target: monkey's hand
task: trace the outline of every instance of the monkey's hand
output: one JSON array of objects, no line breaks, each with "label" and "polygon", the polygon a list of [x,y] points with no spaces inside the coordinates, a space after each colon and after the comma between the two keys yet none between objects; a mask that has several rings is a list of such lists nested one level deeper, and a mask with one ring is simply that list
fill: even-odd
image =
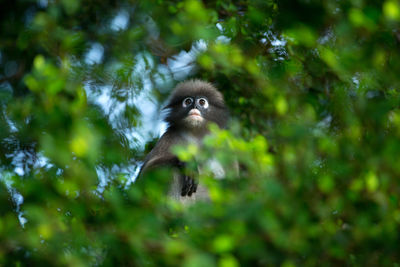
[{"label": "monkey's hand", "polygon": [[190,196],[197,191],[198,181],[191,177],[184,174],[182,174],[182,187],[181,196]]},{"label": "monkey's hand", "polygon": [[177,166],[180,172],[181,182],[182,188],[181,192],[181,196],[190,196],[197,191],[198,181],[191,176],[185,171],[185,167],[186,163],[179,161],[177,164]]}]

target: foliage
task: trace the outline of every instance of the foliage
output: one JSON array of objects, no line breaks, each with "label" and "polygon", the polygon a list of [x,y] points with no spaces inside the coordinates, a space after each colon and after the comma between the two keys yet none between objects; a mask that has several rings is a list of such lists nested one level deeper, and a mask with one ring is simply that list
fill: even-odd
[{"label": "foliage", "polygon": [[[0,264],[5,265],[62,265],[195,266],[281,265],[286,266],[347,265],[374,266],[399,265],[400,222],[398,150],[400,146],[399,76],[400,70],[400,3],[394,0],[309,1],[299,0],[219,0],[202,2],[197,0],[117,1],[74,0],[64,1],[7,1],[0,10],[0,241]],[[176,148],[179,157],[204,162],[214,156],[228,169],[226,180],[213,180],[207,171],[201,177],[209,187],[211,201],[184,207],[164,197],[170,171],[160,169],[149,178],[132,183],[144,154],[143,141],[156,134],[145,122],[143,103],[158,103],[157,113],[175,83],[191,76],[214,82],[224,95],[233,117],[231,130],[213,129],[202,148]],[[237,160],[240,164],[239,178],[231,167]],[[177,64],[189,57],[184,65]]]}]

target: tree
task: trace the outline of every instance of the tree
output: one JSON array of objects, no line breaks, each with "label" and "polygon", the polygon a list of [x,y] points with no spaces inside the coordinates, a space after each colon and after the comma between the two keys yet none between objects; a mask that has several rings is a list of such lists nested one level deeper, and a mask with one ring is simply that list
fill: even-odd
[{"label": "tree", "polygon": [[[5,265],[152,265],[223,266],[254,265],[358,265],[385,266],[399,263],[398,246],[400,214],[397,154],[400,143],[399,81],[400,65],[400,4],[394,0],[378,1],[271,1],[202,1],[103,1],[15,1],[3,5],[0,18],[0,200],[0,262]],[[233,121],[230,130],[213,129],[199,158],[204,160],[213,155],[228,166],[235,156],[242,166],[239,179],[229,172],[227,179],[216,181],[204,174],[213,201],[184,208],[164,198],[169,170],[162,170],[140,184],[133,181],[145,153],[144,143],[157,136],[155,118],[160,112],[163,102],[176,82],[195,76],[213,82],[223,93],[232,113]],[[177,148],[179,157],[191,158],[195,149]],[[154,107],[156,115],[148,111],[148,106]]]}]

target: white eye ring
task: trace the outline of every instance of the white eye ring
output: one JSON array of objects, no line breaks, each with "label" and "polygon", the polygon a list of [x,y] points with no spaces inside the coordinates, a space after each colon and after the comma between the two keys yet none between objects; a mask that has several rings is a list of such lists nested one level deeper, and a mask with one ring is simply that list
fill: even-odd
[{"label": "white eye ring", "polygon": [[200,106],[204,108],[208,108],[209,105],[207,99],[203,98],[199,98],[198,100],[197,98],[197,102],[196,100],[198,106]]},{"label": "white eye ring", "polygon": [[188,105],[189,106],[193,103],[193,99],[190,97],[188,97],[184,99],[182,103],[182,105],[185,109]]}]

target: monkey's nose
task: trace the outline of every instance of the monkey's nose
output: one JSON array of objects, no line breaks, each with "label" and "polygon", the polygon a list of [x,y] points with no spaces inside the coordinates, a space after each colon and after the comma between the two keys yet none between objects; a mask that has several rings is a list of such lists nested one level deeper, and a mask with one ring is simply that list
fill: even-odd
[{"label": "monkey's nose", "polygon": [[201,116],[201,112],[197,109],[191,109],[188,114],[190,117],[192,115],[197,116]]}]

